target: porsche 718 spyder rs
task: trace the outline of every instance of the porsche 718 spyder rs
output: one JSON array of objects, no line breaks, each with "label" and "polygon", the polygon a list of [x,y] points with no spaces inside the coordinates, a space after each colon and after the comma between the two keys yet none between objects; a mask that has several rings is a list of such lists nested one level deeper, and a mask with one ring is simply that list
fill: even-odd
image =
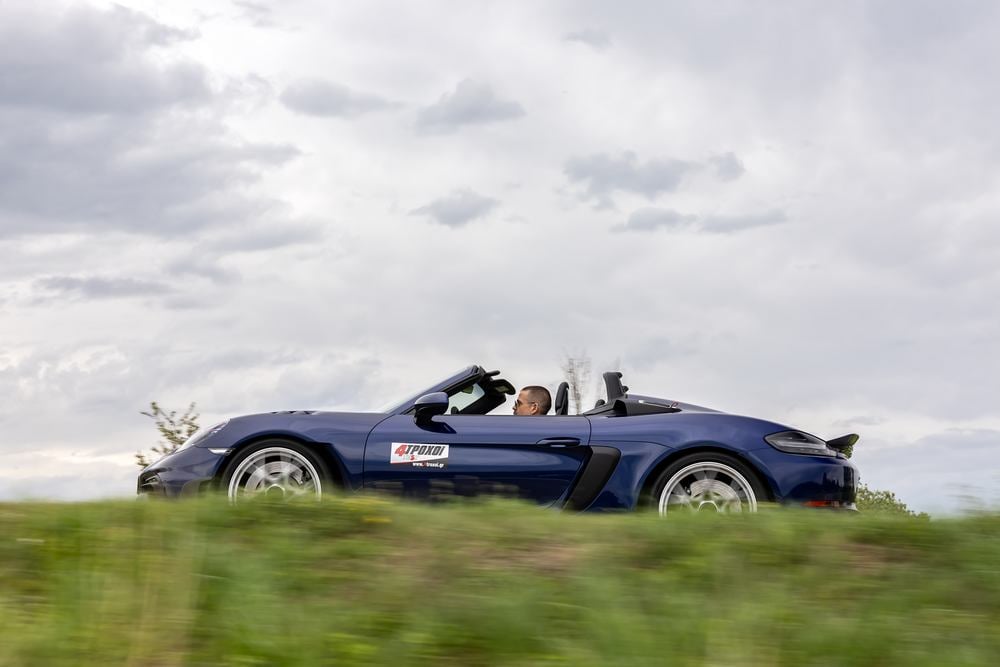
[{"label": "porsche 718 spyder rs", "polygon": [[381,412],[369,413],[285,411],[236,417],[195,434],[181,448],[144,469],[137,478],[139,495],[178,497],[218,489],[235,502],[254,496],[319,498],[335,490],[342,492],[370,489],[412,498],[491,495],[515,497],[569,510],[612,511],[650,507],[662,514],[680,511],[755,511],[759,502],[854,510],[857,471],[844,452],[858,440],[852,433],[829,441],[780,424],[669,400],[630,393],[616,371],[603,374],[608,396],[585,414],[569,416],[566,382],[556,392],[553,416],[488,415],[516,390],[496,372],[474,365]]}]

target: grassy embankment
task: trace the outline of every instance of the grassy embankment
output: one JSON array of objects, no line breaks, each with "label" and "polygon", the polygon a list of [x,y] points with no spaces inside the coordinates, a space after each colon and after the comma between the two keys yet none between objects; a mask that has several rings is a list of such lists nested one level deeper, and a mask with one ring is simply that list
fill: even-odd
[{"label": "grassy embankment", "polygon": [[817,512],[772,511],[743,517],[684,517],[563,515],[505,502],[433,507],[354,497],[317,506],[265,505],[232,508],[217,500],[180,503],[0,504],[0,665],[322,665],[326,664],[581,665],[993,665],[1000,663],[1000,514],[939,521],[872,516],[850,517]]}]

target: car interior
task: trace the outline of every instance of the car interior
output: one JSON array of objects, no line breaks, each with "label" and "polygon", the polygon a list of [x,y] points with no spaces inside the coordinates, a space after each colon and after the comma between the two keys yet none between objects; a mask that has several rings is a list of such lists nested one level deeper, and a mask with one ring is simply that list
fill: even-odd
[{"label": "car interior", "polygon": [[[445,390],[450,399],[446,414],[457,415],[486,415],[505,403],[508,397],[516,394],[516,389],[509,381],[501,377],[499,370],[487,371],[480,368],[478,373]],[[581,414],[588,416],[605,416],[609,417],[678,412],[676,404],[665,403],[648,397],[629,397],[627,387],[622,384],[622,372],[610,371],[603,374],[607,399],[598,399],[594,408]],[[569,384],[561,381],[556,391],[551,415],[569,416]]]}]

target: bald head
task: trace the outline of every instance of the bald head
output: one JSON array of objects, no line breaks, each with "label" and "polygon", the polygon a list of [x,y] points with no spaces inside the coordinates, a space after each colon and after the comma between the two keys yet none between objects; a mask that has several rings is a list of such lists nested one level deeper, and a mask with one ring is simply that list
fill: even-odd
[{"label": "bald head", "polygon": [[537,386],[528,386],[523,388],[519,394],[514,406],[513,415],[527,416],[534,415],[545,415],[549,410],[551,406],[551,396],[549,392],[545,387]]}]

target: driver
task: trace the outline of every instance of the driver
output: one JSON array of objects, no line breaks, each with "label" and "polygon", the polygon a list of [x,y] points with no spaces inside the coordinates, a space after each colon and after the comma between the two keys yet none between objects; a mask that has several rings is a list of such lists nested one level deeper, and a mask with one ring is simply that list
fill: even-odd
[{"label": "driver", "polygon": [[549,391],[545,387],[539,386],[526,386],[520,391],[513,408],[513,414],[517,416],[524,416],[543,415],[547,414],[551,406],[551,396]]}]

